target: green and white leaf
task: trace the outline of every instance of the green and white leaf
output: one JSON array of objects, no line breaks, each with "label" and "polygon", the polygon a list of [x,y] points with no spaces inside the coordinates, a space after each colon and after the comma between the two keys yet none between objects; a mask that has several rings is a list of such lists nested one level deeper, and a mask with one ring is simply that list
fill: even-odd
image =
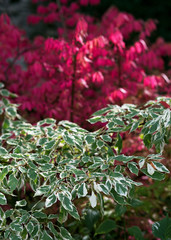
[{"label": "green and white leaf", "polygon": [[22,207],[27,205],[27,204],[26,200],[19,200],[21,201],[16,201],[16,202],[15,206],[18,207]]},{"label": "green and white leaf", "polygon": [[77,192],[79,199],[81,197],[85,197],[86,196],[88,192],[86,186],[85,182],[84,184],[83,182],[78,189]]},{"label": "green and white leaf", "polygon": [[94,195],[94,191],[92,191],[92,193],[90,197],[89,198],[90,204],[92,208],[96,207],[97,203],[97,198],[95,194]]},{"label": "green and white leaf", "polygon": [[152,164],[147,163],[147,172],[151,175],[153,175],[155,171],[155,169],[150,165]]},{"label": "green and white leaf", "polygon": [[50,207],[54,204],[56,203],[57,199],[57,195],[54,193],[52,194],[47,198],[45,202],[45,206],[46,208]]},{"label": "green and white leaf", "polygon": [[163,164],[159,162],[153,161],[153,163],[156,169],[161,172],[170,173],[170,172]]},{"label": "green and white leaf", "polygon": [[6,205],[7,203],[7,202],[6,198],[4,194],[0,192],[0,205]]}]

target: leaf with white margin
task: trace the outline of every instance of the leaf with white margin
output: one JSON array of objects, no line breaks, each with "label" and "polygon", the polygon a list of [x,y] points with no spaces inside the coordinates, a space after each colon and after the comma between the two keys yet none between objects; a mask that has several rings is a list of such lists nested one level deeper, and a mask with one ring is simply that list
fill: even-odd
[{"label": "leaf with white margin", "polygon": [[100,190],[101,189],[99,189],[97,184],[96,183],[96,182],[93,183],[94,187],[94,189],[98,194]]},{"label": "leaf with white margin", "polygon": [[151,164],[147,163],[147,172],[151,175],[153,175],[155,171],[153,167],[152,168]]},{"label": "leaf with white margin", "polygon": [[0,205],[6,205],[7,203],[7,201],[5,195],[2,193],[0,193]]},{"label": "leaf with white margin", "polygon": [[97,203],[97,198],[95,194],[94,195],[94,191],[92,191],[92,194],[89,199],[90,201],[91,206],[92,208],[96,207]]},{"label": "leaf with white margin", "polygon": [[51,206],[56,203],[57,199],[57,195],[53,193],[54,194],[52,194],[46,199],[45,203],[45,207],[47,208]]},{"label": "leaf with white margin", "polygon": [[139,164],[139,166],[141,169],[144,165],[145,161],[145,159],[141,159],[138,164]]},{"label": "leaf with white margin", "polygon": [[170,172],[162,163],[153,161],[153,164],[157,170],[161,172],[170,173]]},{"label": "leaf with white margin", "polygon": [[80,187],[78,189],[78,197],[85,197],[86,196],[88,192],[86,186],[85,182],[84,184],[83,182]]}]

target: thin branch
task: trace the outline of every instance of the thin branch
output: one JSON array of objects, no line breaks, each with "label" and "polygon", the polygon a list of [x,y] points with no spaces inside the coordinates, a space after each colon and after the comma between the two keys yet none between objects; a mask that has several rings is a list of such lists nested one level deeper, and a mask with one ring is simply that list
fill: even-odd
[{"label": "thin branch", "polygon": [[73,74],[72,81],[71,96],[71,108],[70,117],[70,121],[73,122],[74,120],[74,104],[75,92],[75,88],[76,74],[76,60],[77,54],[75,54],[73,58],[74,58],[73,61]]}]

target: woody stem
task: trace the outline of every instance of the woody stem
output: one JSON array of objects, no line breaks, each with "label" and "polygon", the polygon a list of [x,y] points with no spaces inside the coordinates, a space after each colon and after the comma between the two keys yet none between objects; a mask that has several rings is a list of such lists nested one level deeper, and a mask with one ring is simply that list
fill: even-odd
[{"label": "woody stem", "polygon": [[70,121],[73,122],[74,120],[74,105],[75,91],[75,87],[76,73],[76,53],[73,57],[73,72],[72,81],[71,96],[71,108],[70,117]]}]

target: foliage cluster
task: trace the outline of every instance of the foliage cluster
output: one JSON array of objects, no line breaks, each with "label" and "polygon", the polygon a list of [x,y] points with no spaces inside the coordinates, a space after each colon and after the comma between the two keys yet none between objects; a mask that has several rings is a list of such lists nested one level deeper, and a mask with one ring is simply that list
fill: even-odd
[{"label": "foliage cluster", "polygon": [[155,97],[159,94],[164,94],[168,95],[171,90],[171,85],[168,77],[171,73],[165,71],[169,66],[170,62],[164,61],[171,53],[171,46],[163,41],[160,37],[153,45],[148,39],[152,32],[156,28],[155,21],[149,20],[145,22],[141,20],[137,20],[130,14],[118,11],[116,8],[112,7],[105,13],[100,21],[94,17],[79,12],[81,6],[88,4],[97,4],[99,1],[85,1],[75,2],[59,1],[59,3],[45,1],[47,2],[37,5],[37,15],[30,15],[27,21],[31,24],[36,24],[41,21],[46,24],[55,25],[58,35],[57,39],[39,36],[35,37],[34,41],[30,42],[21,30],[11,24],[7,15],[1,15],[0,22],[1,29],[0,48],[1,52],[0,65],[0,70],[1,74],[0,79],[11,91],[18,94],[17,102],[21,104],[20,108],[31,121],[41,120],[45,117],[54,117],[57,121],[65,119],[76,122],[84,126],[88,127],[85,121],[93,112],[109,104],[121,104],[125,102],[139,104]]},{"label": "foliage cluster", "polygon": [[[106,125],[92,133],[69,121],[60,121],[57,125],[55,119],[49,118],[40,121],[33,125],[25,121],[17,112],[17,107],[6,98],[15,96],[1,86],[1,96],[0,107],[3,119],[0,141],[0,205],[0,227],[1,239],[19,240],[23,239],[41,239],[46,240],[55,239],[98,239],[100,234],[103,239],[111,239],[118,234],[119,227],[114,220],[109,218],[105,219],[105,209],[106,199],[114,206],[116,214],[124,213],[126,206],[135,206],[136,202],[134,195],[136,187],[142,186],[141,182],[136,182],[133,176],[137,176],[140,172],[152,179],[161,181],[169,171],[161,162],[164,147],[171,137],[171,98],[159,98],[155,101],[149,101],[143,108],[139,108],[132,104],[124,104],[123,106],[111,105],[96,112],[88,121],[92,124],[100,121]],[[140,134],[144,144],[148,149],[155,148],[152,154],[138,156],[121,154],[122,148],[122,132],[136,132]],[[153,224],[153,233],[165,240],[171,237],[170,223],[171,219],[167,217],[160,222]],[[82,229],[79,233],[74,231],[80,224],[80,218],[88,224],[86,229],[90,229],[90,218],[93,225],[99,218],[99,212],[104,219],[98,227],[91,238],[91,232]],[[134,235],[137,239],[145,239],[140,229],[136,226],[126,229],[124,234]],[[68,223],[72,218],[75,219],[73,228]],[[99,209],[99,211],[91,211],[90,207]],[[114,230],[114,234],[107,234]]]},{"label": "foliage cluster", "polygon": [[[83,13],[82,9],[88,5],[97,6],[99,0],[89,0],[71,1],[61,0],[54,2],[33,0],[37,9],[37,14],[28,18],[28,23],[36,26],[39,22],[53,28],[52,37],[36,36],[31,42],[27,37],[24,32],[13,25],[6,14],[0,15],[0,68],[1,94],[0,108],[2,127],[2,134],[0,138],[0,203],[2,207],[0,213],[0,232],[3,239],[81,239],[98,239],[100,234],[101,239],[128,238],[132,236],[137,239],[152,239],[150,224],[162,216],[164,211],[169,212],[169,187],[164,182],[160,183],[164,188],[149,186],[156,180],[164,181],[164,173],[169,173],[170,164],[168,160],[171,156],[169,148],[171,131],[170,98],[164,97],[156,97],[162,95],[169,96],[171,89],[169,63],[168,58],[171,54],[171,45],[159,37],[153,44],[149,39],[156,26],[155,21],[151,20],[144,21],[135,19],[131,14],[118,11],[115,7],[111,7],[100,19]],[[154,236],[164,240],[170,238],[170,220],[168,216],[162,220],[154,224],[152,229]],[[156,218],[152,217],[154,208],[160,209],[160,213]],[[17,112],[18,107],[22,113],[32,124],[24,120]],[[139,211],[141,217],[133,219],[133,211]],[[148,202],[158,197],[153,207]],[[95,111],[91,119],[84,121]],[[166,177],[166,183],[170,184],[170,179]],[[3,82],[8,89],[3,89]],[[144,210],[142,203],[145,199]],[[11,94],[8,90],[18,94]],[[150,191],[143,191],[148,187]]]}]

